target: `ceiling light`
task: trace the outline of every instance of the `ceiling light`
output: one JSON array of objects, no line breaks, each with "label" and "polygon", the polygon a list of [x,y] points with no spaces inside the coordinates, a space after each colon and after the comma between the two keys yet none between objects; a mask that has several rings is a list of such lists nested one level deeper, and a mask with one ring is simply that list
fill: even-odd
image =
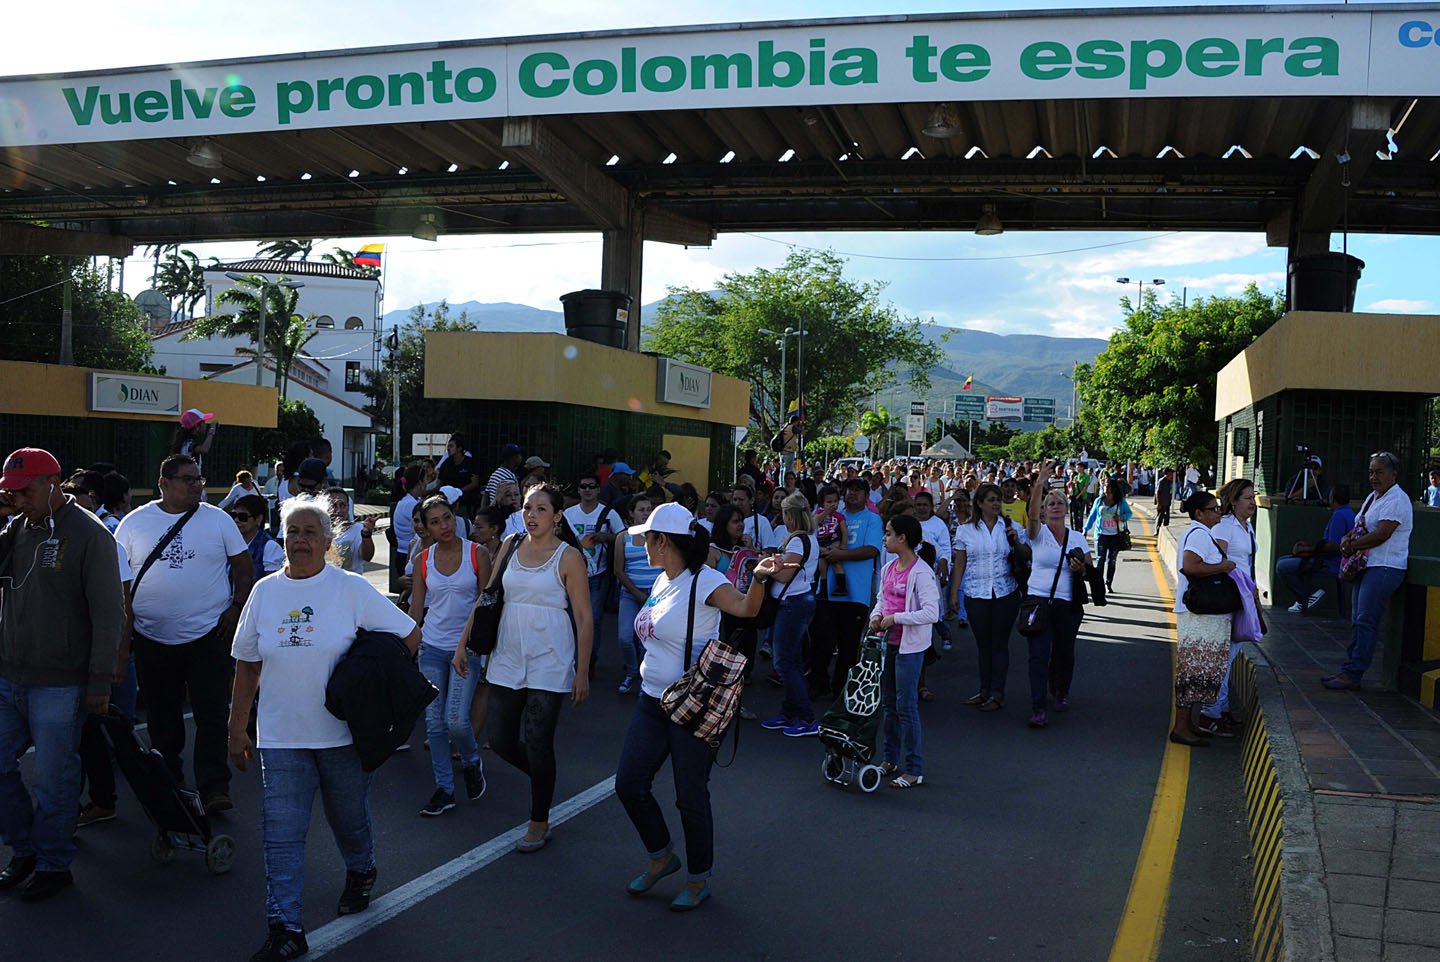
[{"label": "ceiling light", "polygon": [[901,160],[906,161],[910,160],[913,158],[918,157],[923,160],[924,156],[923,152],[916,146],[912,146],[902,155]]},{"label": "ceiling light", "polygon": [[448,166],[447,171],[449,173],[454,173],[458,171],[459,167],[458,163],[452,163]]},{"label": "ceiling light", "polygon": [[981,236],[995,236],[1003,233],[1004,229],[999,217],[994,204],[983,204],[982,211],[974,232]]},{"label": "ceiling light", "polygon": [[796,151],[792,148],[788,148],[779,158],[778,162],[783,163],[788,162],[795,157]]},{"label": "ceiling light", "polygon": [[206,169],[217,169],[224,166],[222,154],[217,144],[211,139],[204,139],[194,145],[186,158],[187,162],[194,166]]},{"label": "ceiling light", "polygon": [[801,118],[803,123],[807,126],[814,126],[818,125],[820,121],[820,117],[817,111],[812,108],[806,108],[801,110]]},{"label": "ceiling light", "polygon": [[725,155],[718,161],[723,164],[729,163],[733,161],[736,155],[734,150],[728,150]]},{"label": "ceiling light", "polygon": [[938,103],[931,112],[922,129],[926,135],[936,139],[955,137],[961,133],[959,110],[951,103]]},{"label": "ceiling light", "polygon": [[438,241],[438,230],[435,213],[430,212],[420,213],[418,223],[412,233],[413,238],[431,242]]}]

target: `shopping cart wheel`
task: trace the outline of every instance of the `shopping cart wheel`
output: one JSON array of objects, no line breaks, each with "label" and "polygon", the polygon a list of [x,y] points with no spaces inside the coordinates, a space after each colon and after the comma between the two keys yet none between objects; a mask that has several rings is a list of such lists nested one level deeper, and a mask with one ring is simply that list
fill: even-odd
[{"label": "shopping cart wheel", "polygon": [[865,765],[859,771],[859,783],[862,790],[866,793],[872,793],[879,787],[882,779],[881,769],[877,766],[871,765]]},{"label": "shopping cart wheel", "polygon": [[151,841],[150,854],[153,860],[160,864],[167,864],[173,860],[176,854],[174,845],[165,834],[159,834]]},{"label": "shopping cart wheel", "polygon": [[836,753],[828,752],[822,762],[822,775],[830,782],[843,785],[844,759]]},{"label": "shopping cart wheel", "polygon": [[212,838],[205,850],[205,862],[207,870],[212,874],[219,875],[228,872],[232,865],[236,848],[234,840],[229,835],[217,835]]}]

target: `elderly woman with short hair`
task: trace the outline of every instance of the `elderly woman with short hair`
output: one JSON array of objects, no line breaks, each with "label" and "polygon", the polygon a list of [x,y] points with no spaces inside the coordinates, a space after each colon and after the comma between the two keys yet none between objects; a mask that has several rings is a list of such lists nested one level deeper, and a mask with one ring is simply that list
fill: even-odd
[{"label": "elderly woman with short hair", "polygon": [[267,886],[267,919],[271,933],[251,962],[292,959],[308,951],[302,917],[305,845],[315,793],[321,792],[324,810],[348,871],[336,913],[351,914],[367,908],[376,875],[368,796],[372,776],[364,772],[348,726],[325,709],[326,688],[332,673],[362,629],[396,634],[414,653],[421,637],[415,623],[361,576],[325,563],[332,537],[330,507],[324,498],[298,495],[284,501],[281,514],[286,562],[283,568],[257,582],[241,614],[231,649],[236,665],[229,729],[229,755],[236,768],[244,772],[254,746],[247,731],[250,712],[263,672],[265,683],[259,702],[257,735],[263,784],[263,841]]}]

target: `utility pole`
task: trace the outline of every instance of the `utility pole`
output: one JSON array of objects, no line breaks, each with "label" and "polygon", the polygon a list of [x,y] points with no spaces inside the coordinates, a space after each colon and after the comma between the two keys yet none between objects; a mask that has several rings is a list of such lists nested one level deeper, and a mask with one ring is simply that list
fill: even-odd
[{"label": "utility pole", "polygon": [[72,281],[67,277],[63,285],[63,302],[58,364],[68,366],[73,366],[73,345]]},{"label": "utility pole", "polygon": [[391,329],[389,346],[392,374],[392,441],[393,455],[397,468],[403,463],[401,458],[400,429],[400,378],[399,355],[399,329],[403,322]]}]

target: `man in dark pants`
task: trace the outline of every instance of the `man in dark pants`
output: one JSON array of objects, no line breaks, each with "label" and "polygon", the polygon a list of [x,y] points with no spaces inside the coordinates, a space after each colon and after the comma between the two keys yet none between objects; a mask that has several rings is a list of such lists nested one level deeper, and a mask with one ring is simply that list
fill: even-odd
[{"label": "man in dark pants", "polygon": [[[15,451],[6,459],[0,481],[0,523],[11,522],[0,535],[0,843],[11,847],[11,860],[0,874],[0,890],[17,889],[21,899],[32,901],[48,898],[70,885],[80,786],[79,746],[85,714],[106,714],[124,620],[118,561],[114,543],[101,522],[60,491],[59,464],[49,452],[32,448]],[[22,778],[20,760],[30,746],[35,749],[28,790]]]},{"label": "man in dark pants", "polygon": [[[848,672],[858,659],[859,646],[872,604],[875,567],[883,542],[883,525],[879,516],[866,506],[870,485],[863,479],[851,478],[844,485],[844,517],[848,539],[845,546],[832,545],[821,550],[821,556],[828,564],[825,595],[819,600],[811,630],[810,666],[813,683],[817,689],[823,685],[826,669],[833,654],[835,660],[830,682],[833,693],[843,691]],[[844,564],[845,575],[843,589],[836,583],[835,567]]]},{"label": "man in dark pants", "polygon": [[1157,483],[1154,498],[1154,502],[1157,512],[1157,527],[1165,527],[1170,524],[1174,485],[1175,472],[1173,467],[1167,467]]},{"label": "man in dark pants", "polygon": [[183,781],[182,753],[187,739],[183,715],[187,692],[196,730],[194,761],[196,787],[209,814],[233,808],[229,793],[228,732],[229,696],[233,663],[229,653],[236,621],[253,584],[252,563],[244,537],[229,514],[201,500],[205,481],[192,459],[179,454],[162,461],[159,485],[163,497],[126,514],[114,536],[125,548],[135,575],[132,591],[133,647],[141,690],[145,693],[149,732],[153,746],[163,755],[178,783]]}]

